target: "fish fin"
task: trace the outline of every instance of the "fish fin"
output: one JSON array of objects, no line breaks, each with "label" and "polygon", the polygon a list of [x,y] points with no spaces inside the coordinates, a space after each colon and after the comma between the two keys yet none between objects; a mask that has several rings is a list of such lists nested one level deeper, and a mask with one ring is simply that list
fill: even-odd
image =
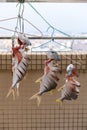
[{"label": "fish fin", "polygon": [[30,96],[30,100],[35,99],[37,99],[37,104],[38,108],[41,102],[41,96],[37,93],[31,97]]},{"label": "fish fin", "polygon": [[61,87],[57,90],[59,91],[62,91],[63,87]]},{"label": "fish fin", "polygon": [[41,96],[39,94],[37,97],[37,104],[38,108],[41,102]]},{"label": "fish fin", "polygon": [[40,78],[39,78],[35,81],[36,83],[40,82],[41,84],[42,78],[41,76]]},{"label": "fish fin", "polygon": [[56,102],[60,103],[62,106],[63,101],[60,99],[56,99]]},{"label": "fish fin", "polygon": [[15,90],[12,88],[10,88],[9,93],[8,91],[6,98],[8,98],[12,92],[13,98],[14,101],[15,99]]},{"label": "fish fin", "polygon": [[17,87],[16,92],[17,97],[19,97],[19,87],[18,89]]},{"label": "fish fin", "polygon": [[13,100],[15,100],[15,90],[14,89],[12,90]]},{"label": "fish fin", "polygon": [[12,92],[12,89],[10,87],[8,94],[7,92],[6,98],[8,98]]},{"label": "fish fin", "polygon": [[36,96],[39,94],[37,93],[28,99],[31,99],[29,100],[36,99]]},{"label": "fish fin", "polygon": [[17,83],[16,88],[16,94],[18,98],[19,96],[19,85],[21,84]]},{"label": "fish fin", "polygon": [[55,93],[55,89],[52,89],[50,92],[51,96],[52,95]]}]

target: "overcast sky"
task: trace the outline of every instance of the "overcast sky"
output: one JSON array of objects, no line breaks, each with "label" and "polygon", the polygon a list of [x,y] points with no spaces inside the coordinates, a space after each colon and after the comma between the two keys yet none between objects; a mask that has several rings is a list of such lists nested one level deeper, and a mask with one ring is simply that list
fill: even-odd
[{"label": "overcast sky", "polygon": [[[78,33],[87,32],[87,3],[31,3],[35,8],[46,20],[47,21],[54,27],[64,32],[69,33]],[[24,13],[23,17],[30,21],[34,25],[40,30],[44,32],[46,31],[49,26],[46,23],[35,11],[36,10],[33,10],[29,4],[25,3],[24,4]],[[17,3],[0,3],[0,20],[6,18],[16,17],[18,16],[19,4],[17,7]],[[0,22],[0,27],[3,27],[11,29],[15,29],[17,19],[8,21],[2,22]],[[29,23],[28,25],[25,21],[24,25],[25,31],[26,33],[30,33],[35,32],[35,30]],[[0,29],[0,34],[1,36],[3,32],[5,34],[9,33],[10,36],[12,33],[5,30]]]}]

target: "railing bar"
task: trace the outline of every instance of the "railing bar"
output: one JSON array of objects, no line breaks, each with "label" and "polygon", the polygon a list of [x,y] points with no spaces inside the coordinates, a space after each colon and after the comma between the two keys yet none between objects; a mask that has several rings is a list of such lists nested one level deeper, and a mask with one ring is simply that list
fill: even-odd
[{"label": "railing bar", "polygon": [[[72,39],[77,40],[81,40],[79,39],[83,40],[87,40],[87,37],[29,37],[29,39],[46,39],[44,40],[48,39],[52,39],[63,40],[65,39],[66,40],[74,40]],[[11,39],[13,37],[0,37],[0,39]]]}]

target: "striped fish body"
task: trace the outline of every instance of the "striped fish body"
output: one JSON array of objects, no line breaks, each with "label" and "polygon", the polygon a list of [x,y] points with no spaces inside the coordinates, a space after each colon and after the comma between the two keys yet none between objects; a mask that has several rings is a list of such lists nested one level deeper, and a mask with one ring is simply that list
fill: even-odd
[{"label": "striped fish body", "polygon": [[47,75],[45,74],[43,75],[41,85],[40,83],[40,88],[39,93],[40,95],[44,93],[45,92],[51,91],[51,90],[56,88],[57,87],[59,78],[58,79],[59,69],[58,67],[51,67],[50,71]]},{"label": "striped fish body", "polygon": [[80,83],[73,78],[74,83],[73,81],[72,84],[78,87],[82,86],[81,85]]},{"label": "striped fish body", "polygon": [[20,63],[18,64],[13,73],[13,79],[12,88],[16,86],[17,84],[18,83],[23,79],[26,74],[27,70],[29,66],[29,62],[30,60],[28,56],[28,55],[25,54],[22,59]]},{"label": "striped fish body", "polygon": [[52,78],[47,75],[45,75],[42,77],[42,81],[40,85],[40,89],[38,94],[41,95],[46,92],[51,91],[51,90],[56,88],[57,84]]},{"label": "striped fish body", "polygon": [[64,100],[72,100],[73,99],[74,100],[78,98],[78,94],[75,90],[76,86],[69,82],[67,82],[63,87],[62,94],[60,99],[63,101]]}]

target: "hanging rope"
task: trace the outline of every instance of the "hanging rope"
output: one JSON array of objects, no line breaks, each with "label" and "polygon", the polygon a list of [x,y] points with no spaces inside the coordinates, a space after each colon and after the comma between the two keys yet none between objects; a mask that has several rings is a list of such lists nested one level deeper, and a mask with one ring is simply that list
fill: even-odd
[{"label": "hanging rope", "polygon": [[24,31],[24,27],[23,18],[24,9],[24,5],[20,3],[19,7],[18,18],[19,28],[21,33],[25,32]]}]

